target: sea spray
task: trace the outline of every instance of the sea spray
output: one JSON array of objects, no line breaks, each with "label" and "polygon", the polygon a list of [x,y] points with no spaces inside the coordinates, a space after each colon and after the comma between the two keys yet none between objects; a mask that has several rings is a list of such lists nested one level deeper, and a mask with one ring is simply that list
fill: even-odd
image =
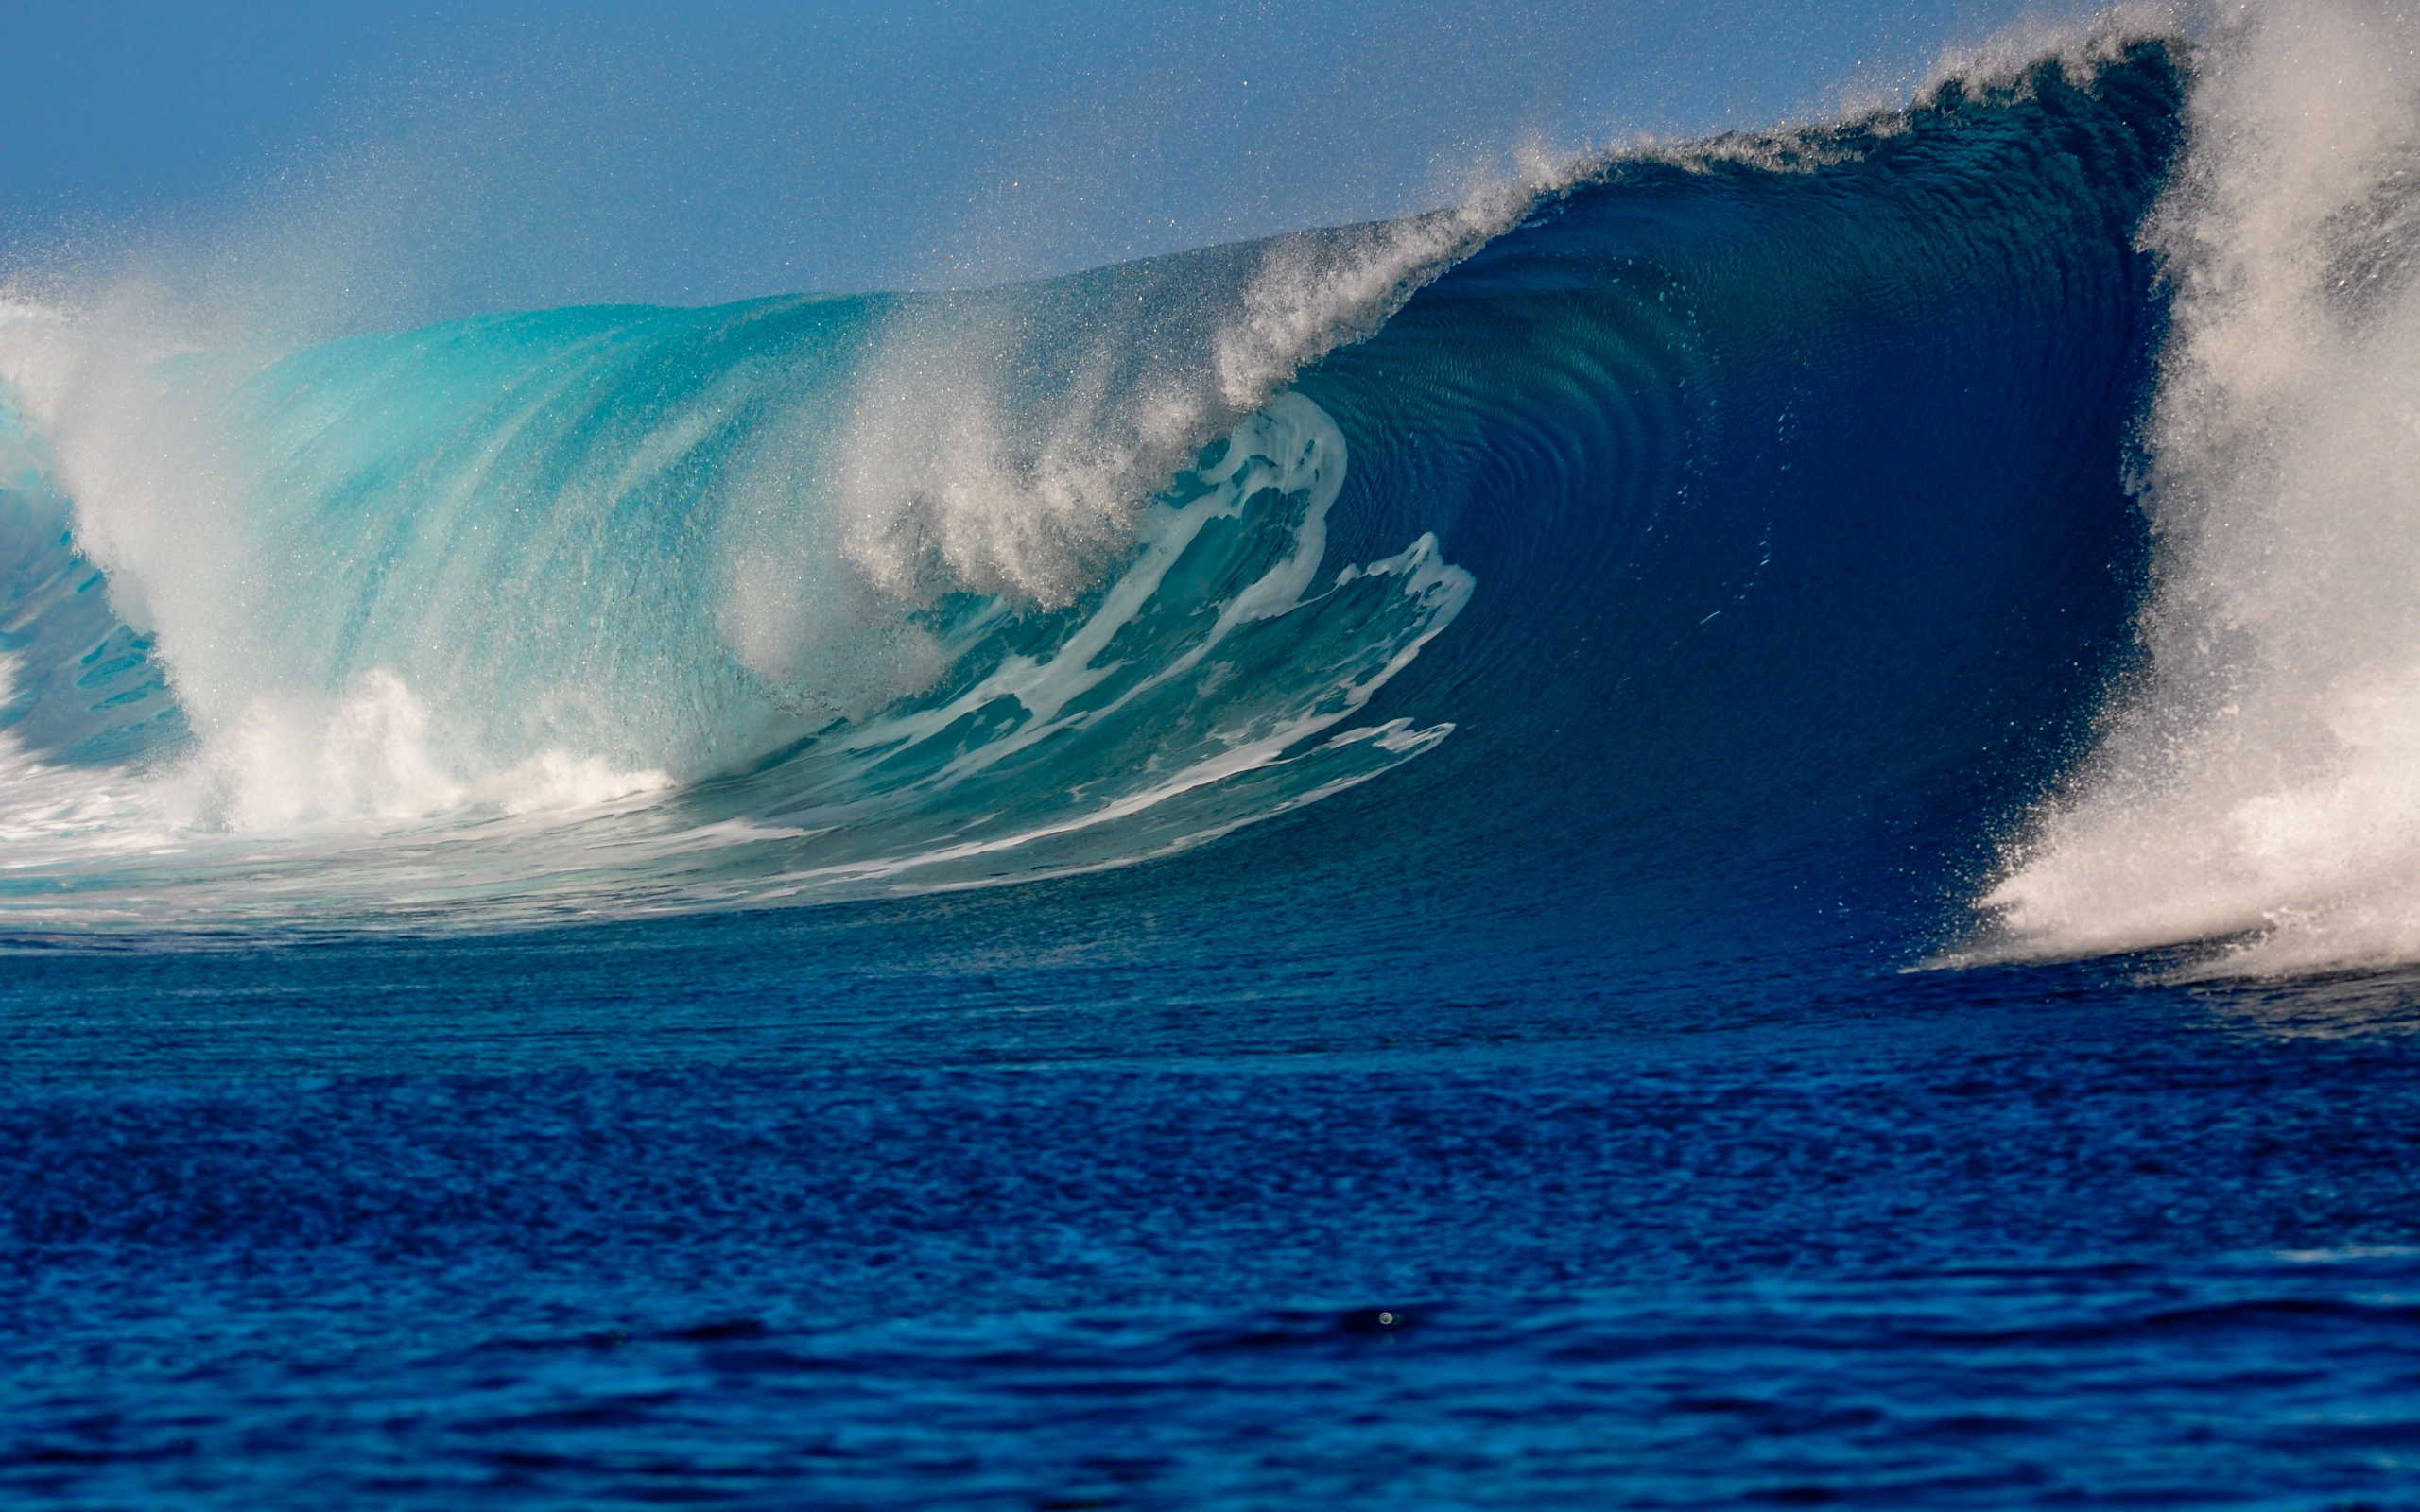
[{"label": "sea spray", "polygon": [[2095,753],[2012,848],[2010,872],[1982,901],[1992,918],[1976,949],[1990,955],[2076,956],[2234,936],[2238,943],[2196,970],[2268,973],[2420,956],[2420,24],[2408,9],[2330,3],[2234,11],[2197,49],[2186,158],[2143,234],[2165,260],[2173,320],[2144,438],[2149,467],[2143,497],[2159,542],[2154,594],[2141,627],[2145,660]]}]

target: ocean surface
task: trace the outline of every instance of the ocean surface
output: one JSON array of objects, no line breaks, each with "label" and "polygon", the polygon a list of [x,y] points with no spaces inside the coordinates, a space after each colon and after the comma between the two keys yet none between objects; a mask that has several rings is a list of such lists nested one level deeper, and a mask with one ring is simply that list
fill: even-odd
[{"label": "ocean surface", "polygon": [[2420,28],[2402,11],[2309,4],[2170,26],[2122,18],[1955,62],[1906,109],[1546,166],[1431,215],[1188,252],[1001,289],[522,312],[301,342],[124,297],[0,303],[0,1505],[90,1508],[2032,1506],[2420,1508]]}]

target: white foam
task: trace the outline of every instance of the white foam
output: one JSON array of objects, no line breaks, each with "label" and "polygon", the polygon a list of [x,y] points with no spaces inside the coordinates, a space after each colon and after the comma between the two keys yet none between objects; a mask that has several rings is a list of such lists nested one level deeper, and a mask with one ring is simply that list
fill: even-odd
[{"label": "white foam", "polygon": [[[1303,395],[1284,394],[1236,428],[1222,455],[1196,474],[1208,490],[1181,505],[1155,504],[1144,512],[1139,550],[1076,627],[1040,654],[1010,653],[986,676],[932,707],[889,713],[831,736],[816,799],[780,811],[804,822],[787,825],[760,813],[743,821],[615,841],[617,865],[674,861],[711,875],[617,907],[657,911],[908,890],[948,889],[1123,866],[1188,848],[1351,787],[1445,739],[1451,724],[1416,728],[1405,718],[1318,737],[1349,720],[1461,612],[1476,585],[1469,573],[1443,560],[1434,536],[1424,535],[1397,555],[1323,576],[1327,518],[1347,472],[1347,443],[1332,419]],[[1208,626],[1188,620],[1184,647],[1104,698],[1096,695],[1109,679],[1140,670],[1110,652],[1159,600],[1169,573],[1215,524],[1237,520],[1273,494],[1300,502],[1288,549],[1221,603]],[[950,794],[1112,723],[1135,705],[1167,695],[1218,712],[1205,738],[1170,740],[1134,769],[1085,769],[1074,789],[985,790],[1004,810],[972,815],[948,809]],[[1215,659],[1254,629],[1306,610],[1289,665],[1265,668],[1240,702],[1218,698],[1234,668]],[[804,864],[745,878],[697,865],[700,854],[772,845]],[[1237,804],[1184,810],[1183,801],[1253,774],[1291,767],[1294,779]],[[1348,590],[1377,610],[1340,642],[1320,640],[1316,607]],[[945,757],[910,782],[866,782],[890,757],[922,747]],[[1010,702],[1024,715],[1004,732],[970,743],[961,732]]]},{"label": "white foam", "polygon": [[[848,748],[873,752],[927,739],[1002,699],[1014,699],[1030,717],[1015,733],[965,750],[933,780],[938,786],[953,782],[1075,729],[1099,724],[1131,702],[1195,672],[1242,626],[1285,615],[1300,606],[1316,580],[1325,551],[1325,519],[1347,472],[1346,442],[1332,419],[1308,399],[1292,393],[1278,396],[1238,429],[1222,459],[1201,474],[1213,490],[1181,507],[1155,507],[1143,519],[1141,553],[1082,625],[1042,658],[1012,654],[988,676],[942,705],[871,722],[849,736]],[[1236,518],[1247,501],[1268,489],[1305,497],[1291,551],[1224,604],[1206,635],[1110,701],[1070,715],[1065,712],[1121,665],[1099,660],[1118,633],[1132,622],[1194,540],[1215,520]],[[1424,536],[1398,557],[1340,573],[1339,585],[1368,576],[1402,576],[1402,594],[1426,606],[1417,637],[1398,648],[1376,676],[1346,677],[1336,685],[1315,684],[1297,698],[1302,707],[1263,729],[1234,734],[1218,754],[1081,821],[1097,824],[1150,806],[1179,793],[1273,761],[1288,747],[1348,716],[1459,613],[1475,585],[1469,574],[1438,558],[1434,536]]]},{"label": "white foam", "polygon": [[1513,225],[1543,195],[1564,183],[1579,163],[1556,163],[1535,148],[1523,153],[1515,177],[1506,181],[1474,180],[1447,210],[1353,228],[1322,239],[1284,239],[1269,244],[1243,297],[1240,316],[1220,328],[1214,345],[1218,397],[1235,411],[1250,410],[1318,355],[1373,333],[1421,286]]},{"label": "white foam", "polygon": [[[1251,414],[1310,361],[1373,332],[1421,286],[1512,226],[1573,167],[1530,151],[1511,179],[1472,180],[1450,208],[1401,219],[1275,239],[1234,252],[1249,261],[1236,284],[1219,288],[1205,319],[1153,326],[1158,311],[1083,306],[1076,335],[1041,311],[1059,297],[911,303],[888,323],[852,403],[837,479],[841,550],[885,593],[915,597],[938,586],[1002,593],[1053,608],[1069,602],[1129,545],[1150,495],[1199,445]],[[1132,297],[1141,303],[1198,301],[1200,292],[1149,286]],[[1035,406],[1035,367],[1053,372],[1046,402]],[[1063,348],[1037,353],[1034,335],[1047,330]]]},{"label": "white foam", "polygon": [[160,807],[181,830],[271,833],[367,821],[374,825],[433,817],[458,811],[527,814],[580,809],[676,785],[662,770],[623,770],[596,756],[549,747],[507,767],[482,766],[433,734],[430,709],[400,677],[387,668],[372,668],[334,698],[294,694],[258,696],[191,762],[156,780]]},{"label": "white foam", "polygon": [[1969,94],[2010,92],[2022,94],[2045,61],[2055,64],[2069,83],[2085,88],[2106,67],[2122,60],[2131,46],[2146,39],[2162,39],[2184,49],[2217,19],[2211,8],[2198,0],[2123,0],[2080,21],[2041,15],[2023,18],[1977,43],[1947,46],[1919,82],[1914,94],[1919,106],[1937,102],[1946,85],[1956,84]]},{"label": "white foam", "polygon": [[2079,775],[2011,847],[2006,875],[1981,901],[1991,919],[1961,958],[2082,956],[2201,940],[2233,939],[2201,972],[2284,972],[2420,958],[2420,11],[2409,6],[2314,0],[2230,8],[2194,46],[2187,157],[2144,232],[2174,282],[2173,323],[2147,435],[2152,466],[2144,497],[2158,545],[2154,598],[2142,628],[2149,663]]}]

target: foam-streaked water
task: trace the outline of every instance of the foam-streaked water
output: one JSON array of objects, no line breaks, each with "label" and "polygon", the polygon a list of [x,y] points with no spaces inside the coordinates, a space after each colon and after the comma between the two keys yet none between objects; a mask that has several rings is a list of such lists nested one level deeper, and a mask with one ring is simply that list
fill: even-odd
[{"label": "foam-streaked water", "polygon": [[0,310],[0,1004],[10,1252],[0,1483],[36,1503],[1082,1505],[1908,1503],[2419,1504],[2411,902],[2410,567],[2420,38],[2395,10],[2313,1],[2162,29],[2129,21],[1961,67],[1910,111],[1547,169],[1436,215],[1189,253],[994,291],[529,312],[309,344],[238,338],[135,287]]}]

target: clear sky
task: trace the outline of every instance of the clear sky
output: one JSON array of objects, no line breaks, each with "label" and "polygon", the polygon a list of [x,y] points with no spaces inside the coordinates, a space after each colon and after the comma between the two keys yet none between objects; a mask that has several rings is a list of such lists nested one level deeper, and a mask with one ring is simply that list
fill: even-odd
[{"label": "clear sky", "polygon": [[934,0],[922,4],[634,0],[597,4],[382,4],[0,0],[9,62],[0,93],[0,274],[122,255],[129,246],[374,242],[415,314],[607,300],[700,301],[793,290],[949,284],[1043,274],[1132,255],[1404,211],[1442,200],[1532,139],[1560,151],[1647,131],[1685,135],[1824,114],[1852,95],[1898,93],[1943,51],[2046,8],[2012,0]]}]

